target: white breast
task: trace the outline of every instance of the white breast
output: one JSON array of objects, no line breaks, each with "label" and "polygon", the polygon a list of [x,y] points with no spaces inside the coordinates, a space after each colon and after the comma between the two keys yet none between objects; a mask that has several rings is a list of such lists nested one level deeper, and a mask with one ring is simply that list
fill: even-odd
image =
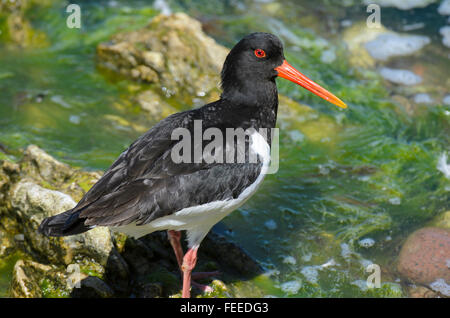
[{"label": "white breast", "polygon": [[189,247],[198,246],[209,231],[214,225],[230,213],[242,205],[255,193],[262,182],[268,169],[270,161],[270,147],[264,138],[256,130],[250,137],[251,142],[250,145],[251,149],[258,154],[263,164],[260,174],[255,181],[248,187],[235,199],[210,202],[202,205],[185,208],[170,215],[159,218],[147,224],[138,226],[133,223],[128,225],[117,227],[112,227],[111,230],[122,232],[137,238],[158,230],[187,230],[188,242]]}]

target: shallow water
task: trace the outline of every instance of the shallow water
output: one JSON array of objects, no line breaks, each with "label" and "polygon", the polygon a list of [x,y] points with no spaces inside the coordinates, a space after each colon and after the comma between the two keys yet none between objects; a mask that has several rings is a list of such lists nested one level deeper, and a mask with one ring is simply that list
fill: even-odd
[{"label": "shallow water", "polygon": [[[410,232],[427,224],[432,218],[450,208],[449,182],[436,167],[439,157],[450,148],[450,107],[441,101],[449,92],[449,51],[441,42],[439,29],[447,19],[437,13],[437,4],[405,12],[391,8],[382,8],[382,24],[396,32],[404,32],[405,26],[421,23],[425,26],[407,33],[428,36],[432,42],[412,56],[397,57],[385,63],[364,67],[352,66],[350,54],[342,40],[349,27],[364,23],[368,13],[357,1],[347,1],[348,5],[331,5],[329,1],[229,1],[172,1],[164,2],[174,11],[183,11],[202,21],[205,31],[219,42],[229,47],[244,35],[252,31],[268,31],[279,35],[285,43],[285,54],[290,63],[348,103],[350,109],[341,111],[291,83],[278,81],[279,92],[312,107],[311,112],[299,111],[292,116],[280,116],[280,171],[267,177],[259,192],[244,207],[227,217],[218,228],[237,242],[262,263],[267,270],[264,276],[232,284],[240,296],[321,297],[397,297],[407,295],[393,270],[398,247]],[[129,144],[155,122],[132,102],[132,96],[146,86],[98,69],[95,62],[95,46],[119,30],[134,29],[142,26],[159,11],[142,0],[124,6],[125,1],[79,1],[83,8],[83,28],[81,32],[65,28],[64,3],[33,10],[27,14],[34,28],[48,34],[49,46],[32,49],[14,49],[0,45],[0,143],[13,150],[36,144],[64,162],[88,169],[106,169]],[[419,72],[424,82],[411,89],[383,81],[377,70],[380,65]],[[366,269],[371,262],[381,266],[381,288],[368,289],[365,282],[369,274]],[[433,101],[430,105],[417,105],[411,102],[415,93],[429,93]],[[180,101],[168,100],[177,109],[188,108]]]}]

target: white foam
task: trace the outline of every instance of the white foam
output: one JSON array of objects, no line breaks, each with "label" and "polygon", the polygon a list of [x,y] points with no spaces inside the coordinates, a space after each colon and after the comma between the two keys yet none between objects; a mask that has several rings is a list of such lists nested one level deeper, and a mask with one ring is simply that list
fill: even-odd
[{"label": "white foam", "polygon": [[306,266],[301,270],[301,274],[305,277],[307,281],[313,284],[316,284],[318,281],[318,270],[316,266]]},{"label": "white foam", "polygon": [[446,95],[443,99],[443,103],[446,105],[450,105],[450,95]]},{"label": "white foam", "polygon": [[383,33],[378,36],[373,40],[366,43],[365,46],[366,49],[372,57],[378,60],[385,61],[392,57],[399,56],[405,56],[410,55],[420,50],[426,45],[430,43],[430,38],[425,36],[411,35],[401,35],[393,33]]},{"label": "white foam", "polygon": [[339,246],[341,246],[341,256],[345,259],[349,260],[352,254],[352,252],[349,245],[347,243],[343,243]]},{"label": "white foam", "polygon": [[65,108],[71,108],[71,105],[65,101],[64,100],[61,95],[55,95],[50,98],[51,101]]},{"label": "white foam", "polygon": [[360,290],[365,291],[367,291],[368,287],[367,286],[367,282],[363,280],[357,280],[355,281],[354,281],[350,284],[357,286]]},{"label": "white foam", "polygon": [[447,46],[445,47],[450,47],[450,26],[443,26],[445,27],[441,27],[439,31],[443,38],[442,41],[443,45]]},{"label": "white foam", "polygon": [[384,67],[379,70],[380,75],[384,78],[389,81],[397,84],[408,85],[414,85],[418,84],[422,82],[422,78],[419,76],[408,70],[398,69],[393,69],[385,67]]},{"label": "white foam", "polygon": [[282,291],[289,294],[297,294],[302,285],[299,281],[290,281],[283,283],[281,286]]},{"label": "white foam", "polygon": [[331,259],[325,263],[319,266],[323,269],[324,268],[332,267],[338,264],[334,261],[333,257],[332,259]]},{"label": "white foam", "polygon": [[333,49],[329,49],[324,51],[323,51],[320,58],[323,63],[325,63],[329,64],[335,61],[336,59],[336,55],[334,50]]},{"label": "white foam", "polygon": [[450,0],[443,0],[440,5],[438,9],[438,13],[442,15],[450,15]]},{"label": "white foam", "polygon": [[447,154],[445,153],[443,153],[439,158],[438,160],[437,169],[443,173],[447,179],[450,179],[450,164],[447,164]]},{"label": "white foam", "polygon": [[357,243],[362,247],[367,248],[371,247],[375,244],[375,240],[374,240],[371,238],[366,238],[361,240]]},{"label": "white foam", "polygon": [[296,263],[296,259],[292,256],[285,256],[283,259],[283,263],[288,264],[295,265]]},{"label": "white foam", "polygon": [[170,15],[172,12],[169,5],[168,4],[165,0],[156,0],[153,5],[155,9],[160,10],[162,15]]},{"label": "white foam", "polygon": [[76,115],[72,115],[69,117],[69,121],[74,124],[80,124],[81,120],[80,116]]},{"label": "white foam", "polygon": [[438,279],[434,282],[430,284],[430,286],[433,290],[438,292],[446,296],[450,296],[450,285],[448,285],[444,279],[440,278],[441,279]]},{"label": "white foam", "polygon": [[421,22],[417,22],[419,23],[415,23],[406,25],[405,24],[402,28],[403,31],[411,31],[421,29],[425,27],[425,23]]},{"label": "white foam", "polygon": [[303,255],[301,258],[304,262],[309,262],[312,258],[312,253],[308,253],[308,254]]},{"label": "white foam", "polygon": [[388,200],[390,204],[395,205],[400,205],[401,203],[401,198],[397,197],[392,197],[394,198],[391,198]]},{"label": "white foam", "polygon": [[431,104],[433,103],[433,99],[428,94],[424,93],[419,93],[414,96],[414,102],[418,104]]},{"label": "white foam", "polygon": [[275,221],[271,219],[271,220],[266,221],[264,224],[267,229],[271,230],[275,230],[277,227],[277,225]]}]

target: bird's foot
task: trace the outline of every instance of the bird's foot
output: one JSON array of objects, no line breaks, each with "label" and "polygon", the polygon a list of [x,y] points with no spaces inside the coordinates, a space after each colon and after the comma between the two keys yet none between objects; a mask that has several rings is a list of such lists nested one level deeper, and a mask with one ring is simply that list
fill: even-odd
[{"label": "bird's foot", "polygon": [[191,284],[198,289],[203,293],[212,293],[214,290],[211,286],[207,285],[200,284],[194,281],[192,281]]},{"label": "bird's foot", "polygon": [[[191,274],[193,280],[196,279],[202,279],[210,277],[219,275],[221,273],[218,271],[215,271],[211,272],[196,272]],[[214,290],[211,286],[198,283],[194,281],[191,281],[192,285],[203,293],[212,293]]]}]

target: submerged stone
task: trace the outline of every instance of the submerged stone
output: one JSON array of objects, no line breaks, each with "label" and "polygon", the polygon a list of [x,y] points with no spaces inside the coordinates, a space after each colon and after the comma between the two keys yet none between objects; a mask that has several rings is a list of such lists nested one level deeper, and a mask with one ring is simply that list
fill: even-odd
[{"label": "submerged stone", "polygon": [[438,13],[442,15],[450,15],[450,0],[443,0],[438,8]]},{"label": "submerged stone", "polygon": [[418,104],[431,104],[433,103],[433,99],[428,94],[424,93],[419,93],[414,96],[414,102]]},{"label": "submerged stone", "polygon": [[371,56],[377,60],[385,61],[393,57],[410,55],[422,49],[423,47],[431,42],[427,36],[409,35],[403,35],[392,33],[385,33],[378,35],[375,39],[370,41],[365,44],[365,47]]},{"label": "submerged stone", "polygon": [[45,33],[38,30],[33,29],[31,22],[25,17],[26,12],[30,9],[32,5],[40,4],[45,6],[47,3],[39,3],[38,1],[28,0],[9,0],[5,1],[0,1],[0,39],[5,39],[7,43],[11,44],[18,47],[45,47],[48,43]]},{"label": "submerged stone", "polygon": [[444,176],[448,179],[450,179],[450,164],[447,164],[447,154],[444,152],[439,158],[438,160],[437,169],[444,174]]},{"label": "submerged stone", "polygon": [[157,83],[165,88],[170,95],[186,92],[190,95],[197,95],[198,91],[206,94],[218,89],[219,75],[228,50],[214,41],[203,32],[200,22],[191,18],[182,12],[171,15],[160,15],[154,18],[147,27],[140,30],[115,35],[109,42],[101,43],[97,48],[97,54],[102,65],[118,72],[146,82]]},{"label": "submerged stone", "polygon": [[385,67],[384,67],[379,70],[380,75],[387,80],[394,83],[404,85],[416,85],[422,82],[422,78],[414,73],[408,70],[398,69],[393,69]]},{"label": "submerged stone", "polygon": [[450,256],[450,230],[436,227],[428,227],[418,230],[410,235],[404,244],[401,250],[398,261],[397,268],[400,274],[406,278],[416,283],[423,284],[428,286],[439,279],[443,279],[445,282],[450,283],[450,273],[448,265],[448,260]]},{"label": "submerged stone", "polygon": [[450,47],[450,26],[443,26],[445,27],[441,27],[439,31],[443,38],[442,37],[442,42],[446,47]]}]

